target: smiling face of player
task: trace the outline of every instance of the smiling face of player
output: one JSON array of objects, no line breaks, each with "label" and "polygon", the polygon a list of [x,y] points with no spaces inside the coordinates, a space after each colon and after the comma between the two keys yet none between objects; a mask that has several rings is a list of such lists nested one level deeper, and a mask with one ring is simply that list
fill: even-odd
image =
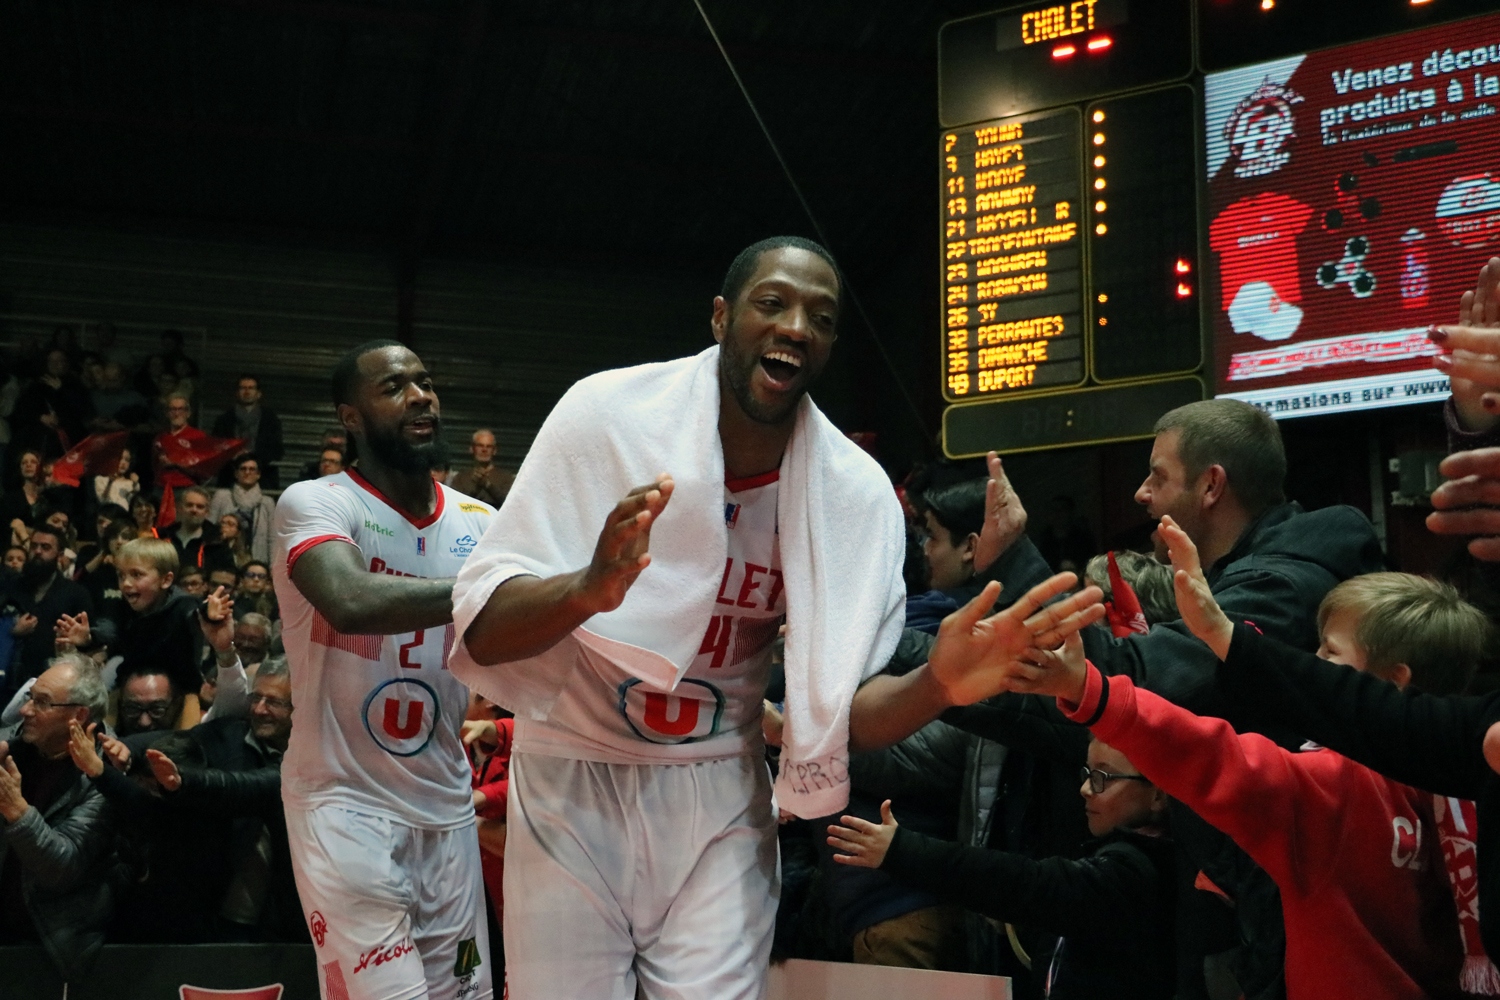
[{"label": "smiling face of player", "polygon": [[339,407],[341,418],[355,437],[361,454],[371,456],[380,463],[399,472],[426,474],[433,464],[447,457],[442,435],[439,401],[430,374],[412,351],[403,347],[386,347],[370,351],[359,358],[360,379],[352,405],[344,404]]},{"label": "smiling face of player", "polygon": [[714,301],[713,330],[721,346],[720,383],[745,414],[756,423],[778,425],[791,420],[801,396],[809,390],[827,364],[836,335],[840,286],[834,269],[817,254],[797,247],[785,247],[762,252],[753,272],[733,304],[718,296]]}]

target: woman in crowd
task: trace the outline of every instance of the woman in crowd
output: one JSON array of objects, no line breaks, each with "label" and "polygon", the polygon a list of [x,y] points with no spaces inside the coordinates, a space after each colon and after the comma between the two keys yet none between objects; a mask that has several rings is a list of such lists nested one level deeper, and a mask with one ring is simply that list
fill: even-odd
[{"label": "woman in crowd", "polygon": [[46,506],[44,473],[41,453],[34,449],[27,449],[20,454],[17,461],[20,477],[20,484],[18,488],[7,491],[0,501],[0,520],[10,527],[10,544],[25,547],[31,529],[42,515]]}]

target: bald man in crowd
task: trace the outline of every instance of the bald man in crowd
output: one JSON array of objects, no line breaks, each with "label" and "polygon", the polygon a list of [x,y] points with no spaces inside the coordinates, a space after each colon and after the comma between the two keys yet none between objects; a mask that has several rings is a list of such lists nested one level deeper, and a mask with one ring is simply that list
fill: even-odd
[{"label": "bald man in crowd", "polygon": [[456,473],[449,482],[450,486],[460,492],[497,507],[501,506],[515,477],[515,473],[494,464],[496,441],[494,433],[486,428],[474,432],[471,438],[470,452],[474,459],[473,466]]}]

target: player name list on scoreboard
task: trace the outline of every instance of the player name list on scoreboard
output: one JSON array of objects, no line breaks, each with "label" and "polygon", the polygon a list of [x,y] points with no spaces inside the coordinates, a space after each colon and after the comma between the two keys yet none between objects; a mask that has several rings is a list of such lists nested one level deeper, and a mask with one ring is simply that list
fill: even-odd
[{"label": "player name list on scoreboard", "polygon": [[1085,224],[1080,113],[1071,109],[999,119],[945,132],[939,140],[943,246],[944,394],[951,401],[1015,394],[1035,389],[1083,384],[1085,374],[1081,227]]}]

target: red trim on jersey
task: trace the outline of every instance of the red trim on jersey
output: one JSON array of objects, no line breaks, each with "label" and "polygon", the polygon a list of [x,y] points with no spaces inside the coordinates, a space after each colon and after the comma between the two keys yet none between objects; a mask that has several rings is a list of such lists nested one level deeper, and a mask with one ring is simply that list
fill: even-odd
[{"label": "red trim on jersey", "polygon": [[312,548],[325,542],[338,541],[354,544],[353,540],[346,535],[332,534],[326,534],[307,539],[294,546],[288,553],[287,560],[287,573],[289,580],[296,564],[302,555]]},{"label": "red trim on jersey", "polygon": [[433,512],[424,519],[418,519],[393,503],[377,488],[354,469],[344,470],[353,481],[403,517],[414,527],[420,530],[432,525],[441,517],[445,506],[444,493],[440,485],[435,482],[436,502]]},{"label": "red trim on jersey", "polygon": [[768,472],[755,476],[731,479],[726,476],[725,487],[730,493],[737,493],[758,488],[779,481],[779,469],[775,469]]}]

